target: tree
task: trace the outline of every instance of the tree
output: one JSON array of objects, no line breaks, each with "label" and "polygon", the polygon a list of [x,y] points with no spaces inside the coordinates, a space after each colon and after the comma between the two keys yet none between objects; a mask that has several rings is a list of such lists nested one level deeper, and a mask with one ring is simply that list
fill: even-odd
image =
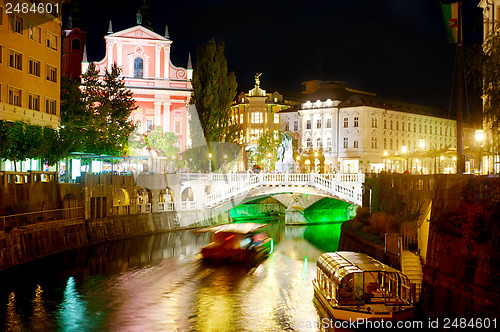
[{"label": "tree", "polygon": [[[277,154],[279,145],[281,142],[281,132],[276,135],[268,132],[264,132],[266,133],[262,134],[258,141],[258,145],[252,157],[256,160],[257,164],[259,164],[264,160],[270,160],[267,165],[262,165],[268,170],[273,169],[276,162],[278,158]],[[266,168],[269,167],[270,169]]]},{"label": "tree", "polygon": [[123,155],[127,152],[128,140],[135,127],[129,120],[130,113],[135,109],[134,101],[130,90],[125,88],[125,82],[120,76],[121,69],[115,64],[112,66],[111,71],[106,70],[103,81],[100,80],[94,63],[90,63],[87,72],[82,76],[83,80],[82,86],[83,90],[82,97],[85,108],[81,117],[77,117],[76,120],[81,120],[79,126],[83,133],[86,141],[84,145],[85,152],[89,152],[117,156]]},{"label": "tree", "polygon": [[92,115],[89,108],[87,108],[84,100],[84,96],[80,87],[80,82],[65,76],[63,76],[61,80],[61,102],[60,106],[61,122],[61,131],[60,131],[62,142],[61,142],[67,152],[83,151],[88,138],[89,132],[87,125],[91,123]]},{"label": "tree", "polygon": [[195,128],[197,123],[191,124],[194,121],[199,121],[202,130],[191,130],[190,135],[194,146],[199,146],[205,143],[216,142],[236,142],[240,134],[240,128],[238,122],[232,119],[230,109],[232,102],[236,95],[237,84],[234,72],[228,74],[227,63],[224,53],[224,44],[216,45],[215,40],[211,39],[207,44],[200,45],[197,50],[196,65],[192,80],[193,92],[190,103],[197,107],[189,107],[191,115],[190,120],[190,127]]},{"label": "tree", "polygon": [[482,47],[478,46],[472,56],[468,56],[468,76],[476,88],[482,89],[483,109],[483,122],[489,135],[489,150],[495,155],[500,154],[500,55],[500,32],[497,31],[489,36]]}]

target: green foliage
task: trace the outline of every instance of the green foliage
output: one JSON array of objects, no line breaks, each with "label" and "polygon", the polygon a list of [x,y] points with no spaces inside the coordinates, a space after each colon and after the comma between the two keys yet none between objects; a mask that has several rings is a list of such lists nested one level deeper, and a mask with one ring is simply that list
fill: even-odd
[{"label": "green foliage", "polygon": [[236,79],[233,72],[228,74],[227,63],[224,53],[224,44],[216,45],[215,40],[211,39],[207,44],[200,45],[197,50],[196,63],[196,70],[194,70],[192,82],[193,88],[193,92],[190,103],[197,107],[189,107],[190,115],[190,122],[191,128],[197,127],[198,119],[201,126],[201,130],[191,130],[190,134],[194,147],[202,145],[206,142],[236,142],[241,131],[238,123],[232,119],[230,109],[233,100],[236,95],[237,85]]},{"label": "green foliage", "polygon": [[273,169],[275,164],[277,161],[277,155],[278,147],[281,141],[281,133],[276,136],[273,134],[268,132],[264,132],[261,136],[258,141],[258,145],[252,157],[256,162],[257,164],[261,164],[264,159],[269,159],[271,160],[270,164],[262,165],[265,166],[270,165],[270,168]]},{"label": "green foliage", "polygon": [[[242,157],[241,152],[241,147],[237,144],[233,143],[213,142],[211,144],[187,149],[182,153],[183,158],[186,162],[188,169],[192,172],[208,172],[210,168],[209,164],[211,160],[211,172],[224,172],[229,170],[231,166],[240,161]],[[209,154],[211,153],[212,157],[213,158],[209,159]]]},{"label": "green foliage", "polygon": [[487,149],[497,155],[500,151],[500,31],[497,31],[488,37],[483,45],[478,45],[466,54],[467,58],[468,76],[469,80],[481,95],[483,103],[483,122],[489,130],[487,134],[492,135],[487,143]]},{"label": "green foliage", "polygon": [[369,221],[369,225],[363,227],[362,231],[368,233],[376,235],[381,239],[383,239],[386,233],[399,233],[401,225],[395,217],[384,212],[379,212],[370,216]]},{"label": "green foliage", "polygon": [[171,158],[176,155],[180,154],[180,148],[175,145],[180,138],[173,133],[169,132],[164,132],[161,128],[157,128],[145,136],[145,142],[148,149],[154,150],[158,156],[161,156]]},{"label": "green foliage", "polygon": [[130,113],[135,109],[134,102],[131,91],[125,88],[125,82],[120,76],[121,69],[115,64],[112,66],[111,71],[106,70],[104,81],[100,81],[96,68],[94,63],[90,63],[87,72],[82,75],[83,80],[82,89],[83,87],[82,98],[85,108],[81,113],[75,115],[69,122],[74,123],[74,127],[84,133],[82,136],[84,140],[83,147],[84,152],[117,156],[121,156],[126,154],[128,150],[129,135],[134,131],[134,126],[129,120]]}]

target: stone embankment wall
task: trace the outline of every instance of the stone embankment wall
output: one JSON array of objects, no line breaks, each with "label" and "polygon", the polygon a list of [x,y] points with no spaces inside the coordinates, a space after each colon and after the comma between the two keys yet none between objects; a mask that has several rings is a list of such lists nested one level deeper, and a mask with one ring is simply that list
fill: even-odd
[{"label": "stone embankment wall", "polygon": [[498,282],[500,259],[497,252],[493,252],[489,246],[469,243],[462,239],[447,235],[441,235],[431,231],[426,265],[423,266],[423,277],[421,301],[423,310],[431,317],[450,318],[500,318],[500,286]]},{"label": "stone embankment wall", "polygon": [[45,222],[32,225],[19,229],[15,228],[8,233],[0,232],[0,270],[35,259],[60,252],[96,243],[136,236],[186,229],[187,227],[180,228],[178,222],[179,218],[190,220],[194,226],[202,224],[205,219],[212,218],[212,223],[226,223],[230,221],[229,211],[213,217],[210,212],[192,211],[179,213],[178,212],[145,213],[130,215],[121,215],[91,220],[72,220]]}]

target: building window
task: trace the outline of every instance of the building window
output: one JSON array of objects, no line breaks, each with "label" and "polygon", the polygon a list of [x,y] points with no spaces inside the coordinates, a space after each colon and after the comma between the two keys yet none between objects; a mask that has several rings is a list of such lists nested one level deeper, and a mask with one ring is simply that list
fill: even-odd
[{"label": "building window", "polygon": [[408,123],[408,132],[411,132],[411,125],[412,124]]},{"label": "building window", "polygon": [[40,96],[35,94],[29,93],[28,96],[28,108],[34,110],[40,111]]},{"label": "building window", "polygon": [[3,25],[3,7],[0,7],[0,26]]},{"label": "building window", "polygon": [[346,148],[344,149],[348,148],[348,137],[344,137],[343,140],[343,148]]},{"label": "building window", "polygon": [[53,66],[47,64],[47,80],[51,81],[52,82],[57,83],[57,68]]},{"label": "building window", "polygon": [[437,131],[437,126],[435,126],[435,129],[434,133],[437,134],[438,130]]},{"label": "building window", "polygon": [[406,130],[405,129],[405,124],[403,121],[401,127],[402,131]]},{"label": "building window", "polygon": [[149,119],[147,119],[146,122],[146,132],[151,132],[153,129],[153,120]]},{"label": "building window", "polygon": [[387,121],[388,120],[384,119],[384,129],[387,129]]},{"label": "building window", "polygon": [[46,98],[46,113],[53,114],[57,114],[56,109],[56,100]]},{"label": "building window", "polygon": [[359,117],[355,116],[357,117],[354,117],[354,127],[358,127],[359,125]]},{"label": "building window", "polygon": [[326,128],[331,128],[331,123],[332,123],[330,118],[328,118],[326,124]]},{"label": "building window", "polygon": [[316,128],[319,129],[321,129],[322,122],[320,118],[319,120],[318,118]]},{"label": "building window", "polygon": [[348,126],[348,118],[346,118],[348,117],[344,118],[344,128],[347,128]]},{"label": "building window", "polygon": [[321,149],[323,145],[322,144],[321,138],[318,137],[316,141],[316,147],[319,149]]},{"label": "building window", "polygon": [[274,117],[274,122],[275,124],[279,124],[280,120],[279,114],[276,114],[275,112]]},{"label": "building window", "polygon": [[440,135],[444,134],[443,133],[443,130],[442,129],[444,128],[440,127]]},{"label": "building window", "polygon": [[181,121],[175,121],[175,126],[174,128],[175,134],[181,134]]},{"label": "building window", "polygon": [[372,117],[372,128],[377,128],[378,126],[378,119],[376,117]]},{"label": "building window", "polygon": [[262,123],[263,119],[263,115],[262,112],[252,112],[251,117],[251,122],[254,123]]},{"label": "building window", "polygon": [[396,130],[399,130],[399,121],[396,121]]},{"label": "building window", "polygon": [[307,120],[306,123],[306,129],[309,129],[307,130],[311,129],[311,120]]},{"label": "building window", "polygon": [[394,139],[390,138],[390,148],[392,151],[393,147],[393,140]]},{"label": "building window", "polygon": [[371,140],[371,144],[373,149],[374,149],[378,148],[377,139],[377,137],[372,137]]},{"label": "building window", "polygon": [[416,133],[417,131],[417,127],[416,123],[414,123],[413,128],[413,132]]},{"label": "building window", "polygon": [[243,124],[244,119],[243,114],[240,114],[239,116],[240,122],[239,120],[240,124]]},{"label": "building window", "polygon": [[384,143],[383,142],[384,149],[387,149],[387,140],[385,137],[383,141]]},{"label": "building window", "polygon": [[4,63],[3,62],[3,45],[0,45],[0,64]]},{"label": "building window", "polygon": [[306,140],[306,144],[307,148],[311,148],[312,146],[312,142],[311,138],[308,137]]},{"label": "building window", "polygon": [[395,146],[396,150],[399,150],[399,139],[396,139],[396,148]]},{"label": "building window", "polygon": [[57,37],[56,35],[52,33],[47,31],[47,35],[46,44],[47,47],[53,50],[57,50]]},{"label": "building window", "polygon": [[9,66],[17,69],[22,70],[22,54],[12,50],[10,50],[9,62]]},{"label": "building window", "polygon": [[38,26],[32,23],[30,23],[29,28],[29,39],[35,41],[39,43],[41,42],[41,28]]},{"label": "building window", "polygon": [[134,78],[143,78],[143,59],[139,57],[138,57],[134,59]]},{"label": "building window", "polygon": [[298,131],[298,121],[294,121],[294,131]]},{"label": "building window", "polygon": [[390,123],[390,128],[392,131],[393,127],[393,121],[391,118]]},{"label": "building window", "polygon": [[289,131],[289,123],[287,120],[285,123],[285,131]]},{"label": "building window", "polygon": [[327,145],[326,143],[327,149],[331,149],[332,147],[332,140],[329,136],[327,139]]},{"label": "building window", "polygon": [[358,141],[356,140],[354,141],[353,142],[353,148],[358,148]]},{"label": "building window", "polygon": [[29,58],[28,64],[29,62],[29,69],[28,67],[29,74],[34,75],[40,77],[40,71],[41,63],[40,61]]},{"label": "building window", "polygon": [[11,87],[9,87],[8,90],[8,103],[15,106],[21,106],[21,103],[22,91],[19,89]]},{"label": "building window", "polygon": [[79,50],[81,46],[80,40],[76,38],[72,40],[72,49],[75,50]]}]

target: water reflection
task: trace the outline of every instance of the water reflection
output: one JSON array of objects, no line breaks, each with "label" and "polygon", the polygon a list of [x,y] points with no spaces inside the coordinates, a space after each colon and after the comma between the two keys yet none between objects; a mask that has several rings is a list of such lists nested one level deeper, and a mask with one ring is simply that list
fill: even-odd
[{"label": "water reflection", "polygon": [[321,331],[321,327],[309,328],[299,326],[299,322],[319,322],[321,317],[313,302],[312,280],[315,276],[315,263],[322,251],[303,239],[309,229],[305,227],[286,227],[281,223],[274,222],[266,231],[275,241],[275,252],[266,260],[258,266],[220,265],[203,264],[199,259],[199,249],[209,242],[208,233],[176,232],[117,241],[69,252],[32,262],[0,273],[0,323],[8,330],[30,330],[93,331],[106,330],[185,331]]}]

